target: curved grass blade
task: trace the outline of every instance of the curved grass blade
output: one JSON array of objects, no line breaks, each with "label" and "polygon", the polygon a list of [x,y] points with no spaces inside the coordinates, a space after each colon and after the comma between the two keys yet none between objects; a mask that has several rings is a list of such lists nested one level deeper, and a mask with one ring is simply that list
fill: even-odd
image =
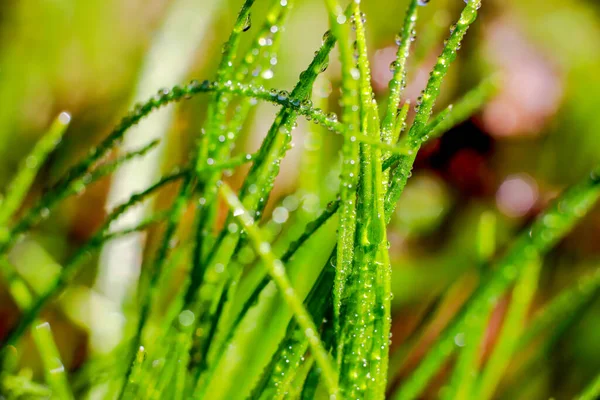
[{"label": "curved grass blade", "polygon": [[391,67],[393,70],[393,76],[389,83],[389,92],[386,111],[382,123],[381,131],[382,141],[389,144],[393,143],[394,137],[393,132],[395,127],[402,126],[404,122],[400,122],[403,118],[397,115],[398,107],[404,87],[406,86],[406,79],[407,61],[409,56],[411,44],[414,39],[416,23],[418,15],[418,0],[411,0],[405,15],[404,24],[401,32],[397,38],[397,42],[398,48],[396,58]]},{"label": "curved grass blade", "polygon": [[0,353],[5,351],[7,345],[14,345],[26,330],[37,317],[45,304],[59,293],[77,272],[83,261],[85,261],[89,252],[97,248],[103,242],[111,223],[121,216],[128,209],[160,189],[164,186],[180,179],[186,175],[188,171],[165,176],[152,186],[144,191],[133,196],[130,200],[115,208],[98,231],[90,241],[76,252],[65,265],[55,282],[50,286],[46,292],[37,297],[32,305],[28,308],[19,321],[16,327],[12,328],[8,335],[3,338],[0,342]]},{"label": "curved grass blade", "polygon": [[407,100],[400,109],[396,120],[394,128],[393,137],[395,138],[396,142],[400,142],[402,133],[406,130],[408,113],[410,108],[410,104],[411,104],[409,100]]}]

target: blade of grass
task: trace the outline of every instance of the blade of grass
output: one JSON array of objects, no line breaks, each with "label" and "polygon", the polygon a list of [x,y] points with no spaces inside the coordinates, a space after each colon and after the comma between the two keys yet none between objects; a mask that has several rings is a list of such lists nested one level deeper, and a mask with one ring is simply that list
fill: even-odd
[{"label": "blade of grass", "polygon": [[286,274],[284,264],[272,254],[268,241],[264,243],[260,230],[254,225],[254,220],[234,193],[225,183],[220,188],[221,193],[231,210],[240,226],[244,228],[255,250],[259,254],[278,289],[288,307],[293,311],[296,320],[306,336],[316,361],[322,370],[323,376],[328,386],[331,395],[336,395],[338,391],[338,374],[335,366],[328,353],[324,348],[318,334],[318,330],[301,300],[297,296]]},{"label": "blade of grass", "polygon": [[[255,77],[255,72],[272,68],[271,60],[276,59],[283,27],[286,21],[292,6],[293,1],[282,2],[278,0],[274,0],[269,9],[264,23],[244,57],[240,66],[232,73],[236,82],[250,81],[255,85],[260,84],[264,81],[263,74],[259,74]],[[195,223],[196,227],[196,247],[194,265],[192,272],[192,286],[197,286],[196,282],[202,279],[203,265],[205,254],[214,241],[212,237],[219,204],[217,197],[217,183],[221,176],[213,171],[206,171],[201,178],[203,204],[199,204]],[[249,98],[243,98],[235,110],[234,116],[226,127],[226,132],[219,131],[219,137],[210,139],[207,135],[204,145],[210,146],[206,161],[220,163],[231,150],[245,123],[250,111],[256,103]],[[226,108],[231,100],[231,96],[214,100],[222,102],[221,107]],[[207,129],[212,122],[210,114],[206,124]],[[210,242],[207,238],[211,238]]]},{"label": "blade of grass", "polygon": [[565,236],[580,219],[589,211],[600,195],[600,168],[596,168],[585,181],[571,188],[558,198],[550,208],[540,215],[530,228],[524,232],[496,265],[495,272],[480,287],[430,350],[425,358],[396,394],[395,399],[412,399],[418,396],[441,365],[454,350],[454,342],[456,335],[463,332],[465,321],[488,313],[495,303],[505,290],[519,275],[519,266],[524,265],[533,258],[544,255],[561,239]]},{"label": "blade of grass", "polygon": [[592,400],[597,399],[600,395],[600,375],[598,375],[589,385],[589,386],[585,388],[581,394],[577,396],[576,397],[577,400]]},{"label": "blade of grass", "polygon": [[[479,374],[482,344],[489,320],[491,315],[482,315],[481,318],[475,318],[467,321],[464,331],[459,340],[454,340],[461,348],[448,388],[444,388],[443,399],[457,399],[470,398],[474,395],[473,390]],[[487,267],[492,259],[496,245],[496,220],[495,215],[489,211],[484,211],[479,218],[477,237],[477,257],[479,264],[479,274],[484,277],[489,273]]]},{"label": "blade of grass", "polygon": [[[211,28],[211,21],[222,6],[222,2],[218,0],[206,0],[201,3],[195,0],[175,0],[169,3],[160,25],[153,35],[152,42],[143,60],[131,100],[131,106],[153,95],[156,89],[175,85],[185,79],[199,61],[196,55]],[[161,140],[162,144],[146,157],[124,165],[117,169],[111,179],[105,206],[109,209],[127,199],[133,194],[153,183],[161,174],[167,147],[171,140],[169,134],[177,112],[176,107],[172,105],[155,112],[136,127],[130,130],[118,148],[118,153],[125,153],[133,150],[148,140]],[[97,291],[112,299],[114,303],[122,306],[126,295],[136,290],[144,249],[144,238],[141,234],[131,236],[123,241],[112,241],[101,251],[98,266],[99,271],[94,285]],[[113,228],[118,229],[120,224],[129,225],[137,225],[152,213],[152,204],[149,202],[128,211]],[[99,342],[104,348],[108,342],[118,342],[117,338],[123,335],[117,328],[109,330],[101,323],[92,327],[92,348]],[[114,279],[116,273],[129,278]],[[129,263],[122,263],[125,258],[129,259]]]},{"label": "blade of grass", "polygon": [[[360,73],[356,67],[353,58],[353,52],[350,40],[350,31],[347,14],[352,15],[355,5],[351,3],[346,14],[336,0],[326,0],[331,34],[337,39],[342,69],[342,119],[348,130],[342,146],[342,165],[340,173],[340,213],[338,225],[338,233],[336,267],[337,271],[334,286],[334,313],[335,329],[338,333],[341,329],[340,313],[344,288],[348,274],[352,268],[352,263],[354,255],[354,246],[356,207],[356,192],[358,184],[359,168],[359,144],[350,139],[357,134],[359,129],[358,102],[358,81]],[[341,365],[341,355],[340,348],[336,349],[338,365]]]},{"label": "blade of grass", "polygon": [[[245,180],[240,191],[240,197],[245,207],[256,215],[260,216],[273,187],[274,181],[279,171],[279,164],[287,152],[291,138],[291,133],[298,114],[288,109],[283,109],[278,114],[259,150],[258,155]],[[214,310],[214,299],[220,297],[219,293],[224,289],[223,274],[220,273],[222,267],[227,266],[239,247],[241,235],[239,231],[230,232],[228,228],[234,216],[230,213],[220,234],[207,259],[197,269],[197,275],[188,289],[185,298],[184,307],[190,307],[193,303],[198,302],[192,309],[209,310]],[[306,70],[301,74],[299,82],[291,93],[283,92],[273,93],[278,99],[287,101],[291,100],[297,104],[305,104],[310,96],[314,79],[323,71],[334,43],[333,38],[329,38],[323,44]],[[208,317],[204,316],[198,319],[205,322]],[[211,329],[202,329],[207,333]]]},{"label": "blade of grass", "polygon": [[56,119],[48,131],[36,144],[20,167],[17,173],[9,185],[4,198],[0,204],[0,228],[7,234],[5,227],[11,218],[19,208],[30,189],[35,177],[49,155],[60,142],[70,123],[71,117],[68,113],[62,112]]},{"label": "blade of grass", "polygon": [[59,293],[77,272],[83,261],[85,261],[89,252],[97,248],[103,241],[110,224],[126,211],[130,207],[142,201],[155,192],[164,186],[180,179],[187,173],[180,172],[175,174],[165,176],[152,186],[139,194],[133,196],[130,200],[115,208],[107,218],[105,222],[92,239],[75,253],[65,265],[55,282],[50,286],[46,292],[38,296],[30,307],[24,313],[18,323],[0,342],[0,353],[3,353],[8,345],[14,345],[26,330],[37,317],[45,304]]},{"label": "blade of grass", "polygon": [[417,113],[407,136],[408,144],[412,146],[413,154],[399,157],[398,166],[392,173],[390,179],[390,188],[386,196],[385,212],[388,219],[391,215],[397,202],[405,187],[416,157],[416,153],[419,149],[426,135],[426,128],[432,113],[434,106],[439,95],[441,86],[450,66],[456,58],[458,49],[470,25],[476,20],[477,12],[481,5],[481,0],[470,0],[462,11],[458,22],[451,28],[451,34],[447,41],[442,52],[433,68],[425,89],[416,106]]},{"label": "blade of grass", "polygon": [[[253,398],[270,399],[282,399],[289,395],[298,372],[300,366],[306,363],[304,357],[309,347],[309,341],[296,321],[292,320],[288,326],[285,338],[281,342],[278,350],[270,364],[263,373],[263,381],[256,386]],[[335,272],[333,268],[325,267],[305,301],[307,310],[314,321],[322,321],[328,308],[332,305],[330,296]]]},{"label": "blade of grass", "polygon": [[411,102],[408,99],[403,105],[400,110],[397,117],[394,128],[393,136],[398,143],[402,140],[401,136],[406,129],[407,125],[407,120],[408,114],[410,107]]},{"label": "blade of grass", "polygon": [[541,261],[537,259],[532,259],[523,269],[515,285],[510,304],[500,333],[493,351],[483,371],[474,396],[479,399],[485,400],[493,398],[494,392],[502,377],[511,359],[523,330],[527,313],[536,292],[538,283],[541,266]]},{"label": "blade of grass", "polygon": [[[382,156],[380,150],[361,145],[360,152],[360,184],[358,188],[358,202],[356,216],[356,238],[353,267],[348,277],[343,294],[343,307],[340,311],[341,330],[338,336],[338,347],[342,352],[342,381],[340,382],[343,395],[350,398],[383,398],[387,376],[387,345],[389,341],[390,318],[390,276],[383,205],[384,184],[381,162]],[[360,114],[360,130],[362,134],[380,140],[378,112],[370,83],[371,79],[366,44],[363,16],[357,5],[354,9],[353,19],[356,29],[357,47],[358,55]],[[357,321],[356,315],[363,317]]]},{"label": "blade of grass", "polygon": [[48,322],[43,322],[35,327],[33,331],[33,337],[39,351],[44,367],[44,372],[46,380],[56,397],[62,400],[75,399],[71,392],[69,383],[66,376],[65,368],[61,360],[60,355],[52,334],[50,326]]}]

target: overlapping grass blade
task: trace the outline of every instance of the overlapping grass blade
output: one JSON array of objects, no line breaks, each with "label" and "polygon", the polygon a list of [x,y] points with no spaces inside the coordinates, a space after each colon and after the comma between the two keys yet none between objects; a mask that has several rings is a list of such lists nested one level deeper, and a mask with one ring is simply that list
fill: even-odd
[{"label": "overlapping grass blade", "polygon": [[454,350],[455,346],[454,342],[456,335],[463,333],[465,321],[487,314],[509,285],[518,278],[521,268],[533,259],[544,255],[561,239],[568,233],[571,229],[591,208],[600,196],[600,169],[596,168],[587,179],[571,188],[558,198],[550,208],[540,215],[530,228],[520,235],[513,245],[496,265],[495,272],[480,287],[472,297],[462,311],[447,328],[444,333],[432,347],[428,354],[398,392],[396,399],[412,399],[418,396],[441,365]]},{"label": "overlapping grass blade", "polygon": [[338,391],[338,373],[333,361],[323,346],[318,334],[318,330],[310,315],[298,297],[285,271],[285,267],[281,261],[274,256],[270,249],[269,243],[262,240],[262,235],[254,223],[254,219],[250,215],[241,202],[227,185],[223,184],[221,188],[221,192],[232,211],[237,221],[245,230],[253,246],[263,261],[272,279],[288,307],[293,311],[295,319],[307,338],[314,357],[320,368],[331,395],[336,395]]}]

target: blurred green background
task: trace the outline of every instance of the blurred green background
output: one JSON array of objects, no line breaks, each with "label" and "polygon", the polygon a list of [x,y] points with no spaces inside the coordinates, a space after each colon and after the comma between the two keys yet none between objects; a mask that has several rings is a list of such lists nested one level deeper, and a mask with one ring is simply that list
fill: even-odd
[{"label": "blurred green background", "polygon": [[[469,287],[469,275],[478,268],[476,236],[483,216],[496,225],[497,252],[567,185],[583,177],[600,159],[600,3],[595,0],[487,0],[445,85],[440,107],[445,106],[493,72],[503,77],[500,93],[477,115],[425,148],[419,157],[414,175],[401,201],[389,234],[394,272],[394,348],[400,348],[412,328],[440,294],[459,281]],[[214,0],[134,0],[3,0],[0,4],[0,186],[4,188],[20,163],[61,110],[70,112],[73,120],[64,140],[42,170],[29,200],[36,197],[110,130],[137,99],[147,98],[160,88],[191,79],[211,79],[240,2]],[[9,257],[33,288],[43,288],[72,251],[88,239],[102,221],[116,183],[106,178],[75,199],[68,200],[29,236],[20,241]],[[544,357],[543,365],[506,378],[505,386],[523,385],[526,398],[567,398],[580,390],[600,369],[600,301],[595,300]],[[48,313],[67,367],[75,371],[90,354],[103,351],[102,345],[91,339],[98,324],[122,324],[123,313],[99,282],[101,259],[93,256],[85,272]],[[600,265],[600,209],[595,212],[546,258],[534,309],[554,295]],[[321,1],[307,0],[295,4],[268,85],[289,90],[311,58],[328,26],[325,9]],[[395,51],[394,38],[402,23],[406,0],[373,0],[362,2],[367,15],[373,83],[377,95],[384,96]],[[422,13],[405,97],[415,102],[462,0],[432,0]],[[146,135],[143,126],[135,134],[145,139],[151,134],[164,138],[155,167],[164,171],[185,162],[203,122],[206,99],[197,98],[169,110],[170,114],[153,126],[164,126]],[[293,193],[303,174],[297,169],[305,151],[321,154],[323,175],[321,194],[335,191],[339,139],[324,133],[316,145],[305,122],[295,132],[295,146],[286,160],[271,203],[275,204]],[[327,71],[317,82],[314,101],[327,110],[338,111],[339,66],[335,54]],[[238,151],[256,149],[269,126],[276,108],[259,104]],[[0,335],[4,334],[18,316],[17,308],[0,282]],[[34,350],[23,361],[35,375],[40,371]],[[129,177],[122,182],[126,189],[152,177]],[[257,21],[269,2],[258,0],[253,13]],[[181,31],[164,35],[169,17]],[[492,322],[488,334],[491,347],[495,332]],[[504,311],[500,305],[493,318],[501,320]],[[280,209],[273,219],[286,221]],[[243,177],[243,171],[232,175],[233,182]],[[173,11],[177,7],[188,11],[180,15]],[[129,303],[127,287],[122,302]]]}]

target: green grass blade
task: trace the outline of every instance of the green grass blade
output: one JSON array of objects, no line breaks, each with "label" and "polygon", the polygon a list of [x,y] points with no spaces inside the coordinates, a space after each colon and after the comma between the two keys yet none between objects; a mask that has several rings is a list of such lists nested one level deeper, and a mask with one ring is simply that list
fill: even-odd
[{"label": "green grass blade", "polygon": [[598,375],[584,390],[580,395],[576,396],[576,400],[593,400],[597,399],[600,395],[600,375]]},{"label": "green grass blade", "polygon": [[[338,233],[336,267],[337,271],[334,286],[334,316],[336,331],[340,332],[340,312],[345,283],[349,272],[352,268],[352,262],[354,255],[354,243],[356,211],[356,192],[358,184],[359,168],[359,144],[350,139],[357,134],[359,129],[358,102],[358,81],[360,73],[356,67],[353,57],[353,52],[350,40],[350,28],[348,24],[348,17],[336,0],[326,0],[326,5],[329,17],[330,33],[336,38],[338,42],[342,72],[342,120],[348,129],[342,147],[342,165],[340,175],[340,213],[338,227]],[[353,12],[355,5],[351,4],[348,8],[348,15]],[[338,351],[338,364],[340,364],[340,352]]]},{"label": "green grass blade", "polygon": [[[297,115],[294,110],[283,109],[279,113],[271,127],[243,184],[240,193],[240,197],[245,207],[257,215],[261,214],[272,189],[275,178],[279,171],[279,164],[287,152],[291,138],[291,134]],[[199,295],[199,301],[204,304],[198,308],[205,310],[211,309],[209,305],[213,302],[215,290],[221,291],[223,283],[222,276],[218,271],[220,267],[228,265],[236,250],[240,239],[240,232],[229,232],[227,228],[233,216],[229,215],[228,219],[207,259],[196,270],[195,276],[185,296],[185,306],[189,307]],[[291,93],[283,92],[274,92],[273,96],[281,101],[290,102],[306,109],[310,108],[309,99],[313,84],[318,74],[322,72],[335,41],[331,38],[324,42],[307,69],[301,74],[300,81]],[[199,284],[204,284],[202,292],[198,293]]]},{"label": "green grass blade", "polygon": [[48,131],[36,144],[30,153],[20,167],[16,175],[8,186],[7,191],[3,200],[0,204],[0,227],[4,228],[14,214],[18,210],[30,188],[39,170],[42,166],[49,155],[60,142],[70,123],[71,117],[68,113],[62,112],[56,119]]},{"label": "green grass blade", "polygon": [[528,310],[534,297],[537,288],[541,266],[541,261],[537,259],[532,259],[523,269],[513,291],[511,302],[506,315],[500,334],[493,351],[482,373],[481,378],[474,396],[479,399],[485,400],[493,398],[494,392],[508,366],[514,352],[519,339],[523,331]]},{"label": "green grass blade", "polygon": [[[381,163],[382,155],[379,149],[361,145],[360,152],[360,184],[358,188],[358,201],[356,217],[356,238],[353,266],[346,283],[342,301],[344,305],[340,313],[341,330],[338,336],[338,347],[341,351],[342,367],[342,379],[340,383],[345,398],[383,398],[387,376],[387,345],[389,341],[390,315],[389,298],[390,289],[389,262],[387,258],[386,231],[383,208],[384,183]],[[380,140],[378,112],[373,99],[363,17],[358,7],[354,7],[353,22],[356,27],[359,78],[360,118],[360,130],[362,134]],[[356,315],[364,316],[356,322]]]},{"label": "green grass blade", "polygon": [[417,113],[408,134],[407,141],[413,148],[413,155],[399,157],[398,167],[392,172],[390,180],[391,182],[386,199],[385,212],[388,219],[390,218],[395,206],[405,187],[419,149],[427,132],[427,126],[437,99],[439,95],[442,82],[447,74],[449,67],[456,58],[457,52],[466,33],[472,23],[476,20],[477,12],[481,5],[481,0],[470,0],[464,8],[458,21],[451,30],[451,34],[446,43],[442,52],[433,68],[425,89],[416,106]]},{"label": "green grass blade", "polygon": [[395,124],[394,129],[393,136],[396,140],[396,142],[400,142],[402,133],[404,132],[408,124],[406,123],[411,104],[409,100],[407,100],[400,109]]},{"label": "green grass blade", "polygon": [[[279,348],[270,365],[265,369],[263,382],[257,385],[255,398],[270,399],[283,399],[292,389],[292,385],[297,377],[298,369],[305,362],[304,358],[310,343],[297,322],[294,320],[289,323],[285,339],[280,343]],[[305,301],[306,307],[313,320],[318,322],[323,320],[327,310],[332,306],[330,295],[334,278],[334,268],[325,267]]]},{"label": "green grass blade", "polygon": [[[403,119],[401,115],[397,116],[398,107],[404,87],[406,86],[406,79],[407,61],[409,56],[411,44],[414,39],[416,22],[418,15],[418,0],[410,0],[409,6],[405,15],[404,24],[402,30],[397,39],[398,49],[396,59],[390,67],[393,71],[393,76],[389,83],[389,92],[386,112],[382,122],[381,134],[383,142],[391,144],[394,139],[393,131],[395,127],[404,125],[398,122]],[[395,137],[399,137],[396,133]]]},{"label": "green grass blade", "polygon": [[44,372],[47,382],[53,391],[53,395],[62,400],[75,399],[70,389],[70,385],[67,379],[65,368],[61,360],[60,355],[51,331],[50,326],[47,322],[43,322],[35,327],[33,331],[33,337],[39,351],[44,367]]},{"label": "green grass blade", "polygon": [[[274,0],[269,9],[264,23],[242,60],[241,64],[234,72],[234,82],[251,82],[255,85],[261,84],[267,71],[272,72],[271,60],[276,60],[283,28],[292,6],[293,1],[283,2]],[[196,247],[194,263],[192,285],[197,286],[196,281],[201,279],[202,271],[202,265],[205,260],[205,254],[213,243],[214,227],[219,204],[216,200],[218,195],[216,185],[222,175],[211,171],[203,171],[201,178],[203,204],[199,204],[196,219]],[[208,146],[207,161],[219,163],[229,154],[244,125],[251,110],[256,103],[250,98],[243,98],[235,109],[235,113],[225,130],[221,129],[214,134],[219,133],[219,137],[210,139],[207,135],[205,142],[200,146]],[[214,97],[213,100],[219,102],[219,107],[225,109],[231,101],[230,97]],[[216,116],[209,115],[206,125],[208,128],[219,121],[213,121]],[[257,71],[264,71],[255,77]],[[220,127],[224,126],[223,120]]]},{"label": "green grass blade", "polygon": [[318,330],[301,300],[297,296],[286,274],[284,264],[274,256],[270,249],[269,243],[262,240],[262,235],[259,228],[255,226],[254,220],[234,193],[227,185],[223,184],[220,190],[237,221],[245,230],[255,250],[260,256],[284,300],[287,305],[293,312],[296,320],[306,336],[316,361],[322,370],[323,376],[332,395],[336,395],[338,391],[338,374],[335,366],[328,353],[324,348],[318,334]]},{"label": "green grass blade", "polygon": [[550,208],[540,215],[530,228],[520,235],[513,245],[496,265],[495,271],[492,275],[474,294],[462,311],[448,327],[443,334],[433,346],[425,358],[397,393],[395,399],[414,399],[422,392],[429,381],[449,355],[455,350],[454,343],[456,335],[463,333],[465,321],[489,313],[490,309],[507,288],[519,275],[519,267],[537,257],[544,255],[561,239],[569,232],[572,228],[591,208],[600,196],[600,168],[596,168],[585,181],[571,188],[558,198]]},{"label": "green grass blade", "polygon": [[65,265],[54,283],[50,285],[46,292],[39,295],[34,302],[24,313],[18,323],[0,342],[0,354],[5,350],[7,345],[14,345],[32,323],[38,316],[45,304],[57,295],[61,291],[77,272],[83,261],[87,260],[87,254],[98,247],[102,242],[112,222],[118,218],[131,207],[145,199],[166,185],[178,180],[185,176],[185,173],[180,172],[175,174],[165,176],[156,183],[146,190],[135,195],[129,200],[120,206],[116,207],[108,217],[103,225],[89,242],[76,252]]}]

